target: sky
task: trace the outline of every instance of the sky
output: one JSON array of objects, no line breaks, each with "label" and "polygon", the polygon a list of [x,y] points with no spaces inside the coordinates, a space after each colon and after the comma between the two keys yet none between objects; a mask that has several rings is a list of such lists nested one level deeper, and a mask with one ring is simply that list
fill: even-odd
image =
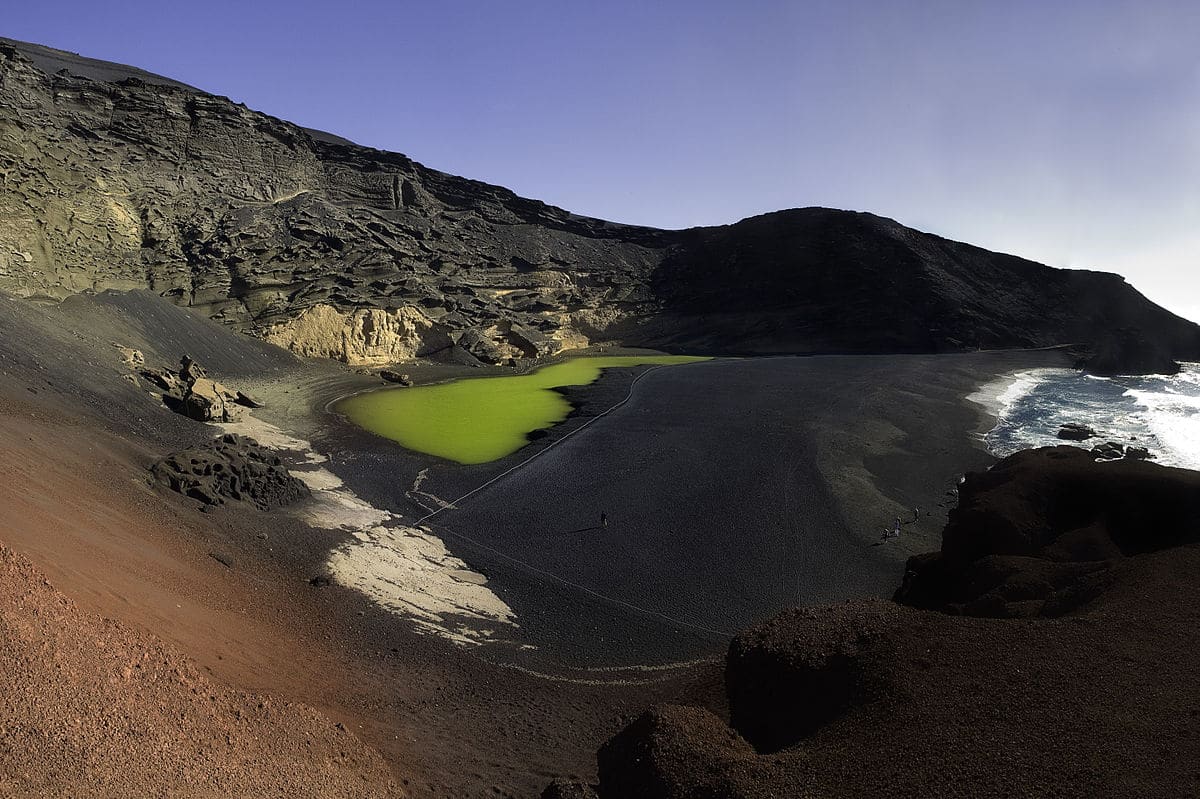
[{"label": "sky", "polygon": [[623,222],[672,228],[720,224],[776,209],[816,205],[870,211],[939,235],[1058,266],[1119,272],[1150,299],[1200,322],[1200,2],[901,0],[814,2],[801,1],[441,0],[130,2],[13,2],[0,17],[0,34],[140,67],[245,103],[252,108],[377,148],[398,151],[436,169],[498,184],[575,212]]}]

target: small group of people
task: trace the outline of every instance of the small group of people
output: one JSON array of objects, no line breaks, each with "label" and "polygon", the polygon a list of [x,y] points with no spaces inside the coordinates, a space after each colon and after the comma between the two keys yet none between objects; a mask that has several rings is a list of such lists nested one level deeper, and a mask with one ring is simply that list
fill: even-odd
[{"label": "small group of people", "polygon": [[[902,522],[900,517],[896,517],[893,527],[890,529],[884,528],[881,535],[881,541],[886,541],[900,536],[901,532]],[[920,512],[918,508],[913,508],[913,522],[919,521]]]},{"label": "small group of people", "polygon": [[898,516],[895,520],[894,525],[891,530],[884,528],[881,535],[881,540],[885,541],[900,536],[901,532],[901,520]]}]

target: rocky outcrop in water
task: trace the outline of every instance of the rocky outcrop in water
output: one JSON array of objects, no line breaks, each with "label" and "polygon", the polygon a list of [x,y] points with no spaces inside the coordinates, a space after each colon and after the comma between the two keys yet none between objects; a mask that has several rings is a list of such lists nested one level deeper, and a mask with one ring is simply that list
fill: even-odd
[{"label": "rocky outcrop in water", "polygon": [[1077,441],[1082,441],[1096,436],[1096,431],[1092,428],[1086,425],[1079,423],[1067,423],[1062,425],[1056,435],[1059,439]]},{"label": "rocky outcrop in water", "polygon": [[710,352],[915,352],[1079,344],[1095,370],[1169,370],[1178,358],[1200,360],[1200,329],[1156,307],[1114,275],[1057,269],[924,234],[878,216],[817,208],[782,211],[719,227],[665,232],[585,218],[497,187],[434,171],[400,154],[373,150],[296,126],[148,72],[0,39],[0,289],[24,297],[59,299],[83,291],[146,289],[302,354],[374,366],[441,353],[491,363],[542,357],[598,341]]}]

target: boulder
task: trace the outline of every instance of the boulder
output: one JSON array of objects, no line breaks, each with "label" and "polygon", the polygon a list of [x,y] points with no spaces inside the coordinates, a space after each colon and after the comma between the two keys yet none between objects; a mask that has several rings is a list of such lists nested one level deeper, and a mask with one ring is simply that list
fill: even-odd
[{"label": "boulder", "polygon": [[1098,458],[1111,459],[1117,459],[1125,457],[1125,450],[1124,446],[1116,442],[1109,441],[1093,447],[1091,450],[1092,455]]},{"label": "boulder", "polygon": [[220,506],[229,500],[249,503],[262,510],[270,510],[309,496],[311,492],[303,482],[290,474],[277,454],[251,439],[233,434],[227,434],[202,445],[171,454],[150,467],[156,482],[177,492],[198,500],[205,506]]},{"label": "boulder", "polygon": [[489,364],[500,364],[510,357],[510,352],[498,342],[479,330],[473,328],[465,331],[458,337],[457,345],[462,349],[479,360]]},{"label": "boulder", "polygon": [[1200,541],[1200,473],[1158,466],[1135,458],[1097,459],[1091,451],[1062,446],[1022,451],[1000,461],[987,471],[968,474],[959,488],[959,506],[951,511],[940,552],[910,557],[896,601],[916,607],[987,617],[1054,616],[1073,611],[1103,590],[1113,564],[1129,556]]},{"label": "boulder", "polygon": [[182,400],[187,388],[176,372],[165,369],[157,369],[145,368],[139,370],[139,374],[153,385],[161,389],[164,393],[173,395]]},{"label": "boulder", "polygon": [[232,396],[225,387],[208,378],[204,377],[194,380],[184,398],[182,407],[184,414],[193,419],[204,422],[219,422],[230,421],[236,413],[227,399]]},{"label": "boulder", "polygon": [[207,376],[206,370],[189,356],[184,355],[178,372],[165,369],[141,369],[139,374],[161,390],[163,403],[172,410],[201,422],[226,422],[235,420],[244,407],[256,408],[262,407],[262,403],[245,392],[232,390]]},{"label": "boulder", "polygon": [[145,359],[143,353],[136,349],[118,345],[114,345],[117,349],[121,356],[123,364],[135,369],[139,369],[145,365]]},{"label": "boulder", "polygon": [[776,752],[797,742],[854,707],[868,703],[892,690],[891,665],[894,661],[894,647],[887,634],[895,609],[885,603],[878,603],[849,613],[845,606],[791,609],[738,635],[731,641],[726,660],[726,683],[732,727],[760,752]]},{"label": "boulder", "polygon": [[596,756],[602,796],[625,799],[673,799],[739,797],[745,795],[730,781],[729,774],[755,758],[755,750],[733,730],[708,710],[692,707],[662,705],[650,709],[602,747]]},{"label": "boulder", "polygon": [[379,377],[385,381],[398,384],[404,386],[411,386],[413,383],[411,377],[405,373],[400,373],[390,370],[384,369],[379,372]]},{"label": "boulder", "polygon": [[560,343],[534,329],[521,325],[512,325],[507,335],[507,341],[521,352],[524,357],[534,359],[548,356],[558,351],[561,347]]},{"label": "boulder", "polygon": [[191,385],[196,381],[207,376],[207,374],[203,367],[196,362],[189,356],[185,354],[181,359],[179,375],[186,385]]},{"label": "boulder", "polygon": [[1062,425],[1056,436],[1064,440],[1084,440],[1096,436],[1096,431],[1088,426],[1076,423],[1067,423]]}]

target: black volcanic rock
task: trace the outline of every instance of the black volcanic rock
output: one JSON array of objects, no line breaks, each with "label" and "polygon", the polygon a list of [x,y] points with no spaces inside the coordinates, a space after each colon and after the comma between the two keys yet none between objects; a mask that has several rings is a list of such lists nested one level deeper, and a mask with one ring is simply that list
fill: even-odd
[{"label": "black volcanic rock", "polygon": [[1081,441],[1096,436],[1096,431],[1090,427],[1079,423],[1067,423],[1062,425],[1057,433],[1057,437],[1066,440]]},{"label": "black volcanic rock", "polygon": [[986,472],[971,473],[959,487],[959,506],[951,511],[940,552],[910,558],[897,600],[911,606],[977,616],[1052,616],[1070,612],[1104,589],[1112,563],[1128,556],[1200,542],[1200,472],[1156,466],[1136,458],[1098,462],[1092,452],[1065,446],[1022,451],[1002,460]]},{"label": "black volcanic rock", "polygon": [[1091,352],[1080,360],[1079,365],[1090,373],[1103,376],[1126,374],[1145,374],[1150,373],[1177,374],[1181,368],[1174,349],[1157,335],[1148,334],[1137,328],[1120,328],[1100,337],[1092,347]]},{"label": "black volcanic rock", "polygon": [[710,712],[701,708],[661,705],[646,712],[601,748],[597,754],[598,771],[603,797],[621,797],[627,799],[716,799],[741,795],[728,775],[741,762],[754,761],[755,751],[723,722]]},{"label": "black volcanic rock", "polygon": [[400,154],[369,149],[285,122],[148,72],[10,40],[0,42],[0,288],[23,297],[60,299],[84,291],[145,289],[302,354],[376,367],[431,354],[499,363],[549,355],[597,341],[714,353],[909,352],[1078,345],[1094,371],[1170,371],[1179,359],[1200,360],[1200,328],[1153,305],[1114,274],[1060,270],[916,231],[878,216],[817,208],[782,211],[719,227],[667,232],[582,217],[497,187],[432,170]]},{"label": "black volcanic rock", "polygon": [[592,787],[584,783],[562,779],[555,779],[541,794],[540,799],[597,799],[597,794]]},{"label": "black volcanic rock", "polygon": [[310,491],[304,483],[290,474],[278,456],[252,439],[233,434],[226,434],[210,442],[172,454],[153,465],[150,470],[156,482],[179,493],[200,501],[206,507],[222,505],[228,500],[249,503],[264,511],[279,507],[310,496]]},{"label": "black volcanic rock", "polygon": [[871,607],[868,612],[845,613],[844,608],[832,607],[794,609],[740,633],[730,644],[726,664],[726,681],[731,725],[760,752],[776,752],[801,740],[850,710],[894,689],[887,672],[894,657],[894,647],[887,637],[887,608]]}]

